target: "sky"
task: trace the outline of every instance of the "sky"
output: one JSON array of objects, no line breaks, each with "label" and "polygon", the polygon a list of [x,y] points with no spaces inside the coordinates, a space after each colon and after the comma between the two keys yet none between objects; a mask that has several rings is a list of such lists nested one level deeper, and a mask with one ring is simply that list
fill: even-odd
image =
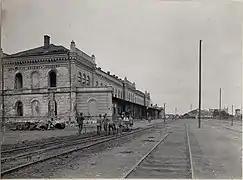
[{"label": "sky", "polygon": [[71,40],[75,41],[77,47],[88,54],[95,54],[97,65],[103,69],[117,75],[122,78],[126,77],[131,81],[136,83],[137,89],[150,92],[153,104],[162,105],[166,103],[166,112],[173,112],[176,107],[178,112],[183,113],[189,111],[192,103],[193,110],[198,107],[198,58],[199,40],[202,39],[202,109],[219,108],[219,89],[222,88],[222,106],[228,106],[231,111],[232,104],[236,108],[241,108],[242,92],[242,31],[243,9],[242,3],[236,2],[210,0],[199,1],[171,0],[66,0],[4,0],[3,7],[2,47],[4,52],[9,54],[31,48],[42,46],[44,33],[51,36],[51,43],[69,48]]}]

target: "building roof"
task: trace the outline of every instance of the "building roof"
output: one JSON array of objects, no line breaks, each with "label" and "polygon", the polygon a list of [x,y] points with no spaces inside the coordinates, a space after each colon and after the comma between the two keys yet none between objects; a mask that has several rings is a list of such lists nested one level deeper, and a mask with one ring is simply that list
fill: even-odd
[{"label": "building roof", "polygon": [[70,51],[66,48],[60,45],[61,46],[53,45],[55,44],[51,44],[46,48],[44,48],[44,46],[39,47],[16,53],[8,55],[5,56],[5,58],[21,57],[30,56],[36,56],[52,54],[57,54],[66,53]]}]

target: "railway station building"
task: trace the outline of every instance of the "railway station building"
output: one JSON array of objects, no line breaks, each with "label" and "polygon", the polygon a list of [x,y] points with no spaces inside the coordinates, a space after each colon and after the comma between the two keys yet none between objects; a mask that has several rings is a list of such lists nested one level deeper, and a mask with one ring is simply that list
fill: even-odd
[{"label": "railway station building", "polygon": [[96,60],[94,55],[89,55],[78,49],[74,41],[71,42],[69,49],[59,45],[50,44],[50,37],[45,34],[43,46],[12,54],[3,54],[3,58],[4,96],[4,116],[6,122],[17,122],[51,120],[49,119],[61,120],[69,122],[74,120],[77,113],[83,112],[85,116],[90,116],[90,119],[96,119],[98,115],[107,113],[108,117],[115,119],[122,112],[128,112],[136,119],[147,118],[149,116],[155,119],[161,116],[163,109],[155,105],[151,104],[150,93],[146,91],[144,92],[136,89],[136,83],[129,81],[126,77],[122,79],[110,72],[106,72],[96,65]]}]

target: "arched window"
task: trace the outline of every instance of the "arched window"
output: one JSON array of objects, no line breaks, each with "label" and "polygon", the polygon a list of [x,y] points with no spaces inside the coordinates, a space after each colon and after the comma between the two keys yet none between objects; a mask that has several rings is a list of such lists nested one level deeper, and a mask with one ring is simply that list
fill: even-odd
[{"label": "arched window", "polygon": [[15,76],[15,89],[19,89],[23,88],[23,78],[21,73],[17,73]]},{"label": "arched window", "polygon": [[23,116],[23,103],[21,101],[17,101],[16,104],[16,116]]},{"label": "arched window", "polygon": [[90,78],[88,74],[87,79],[87,84],[89,87],[90,83]]},{"label": "arched window", "polygon": [[36,71],[34,72],[32,72],[31,75],[31,88],[39,88],[40,84],[40,76],[38,72]]},{"label": "arched window", "polygon": [[78,74],[78,81],[81,85],[82,81],[82,73],[80,71]]},{"label": "arched window", "polygon": [[40,114],[40,105],[39,101],[35,100],[31,102],[32,116],[39,116]]},{"label": "arched window", "polygon": [[83,85],[87,84],[86,83],[86,76],[83,72]]},{"label": "arched window", "polygon": [[56,87],[57,85],[56,80],[57,82],[56,75],[56,71],[55,73],[52,69],[49,73],[49,87]]}]

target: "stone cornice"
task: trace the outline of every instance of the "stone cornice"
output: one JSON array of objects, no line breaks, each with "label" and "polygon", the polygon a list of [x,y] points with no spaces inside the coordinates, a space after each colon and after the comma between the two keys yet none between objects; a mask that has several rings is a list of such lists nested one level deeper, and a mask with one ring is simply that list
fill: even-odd
[{"label": "stone cornice", "polygon": [[58,63],[68,62],[66,61],[75,59],[75,57],[70,57],[68,58],[67,54],[57,54],[59,55],[55,55],[37,56],[19,57],[15,57],[7,59],[3,58],[5,66],[15,66],[24,65],[41,64]]},{"label": "stone cornice", "polygon": [[123,83],[118,79],[102,71],[98,69],[96,69],[96,72],[95,70],[97,76],[102,76],[102,77],[110,82],[115,83],[117,85],[122,87],[123,85]]},{"label": "stone cornice", "polygon": [[20,71],[27,70],[31,70],[46,69],[51,69],[61,67],[67,67],[67,64],[59,63],[61,64],[42,64],[29,66],[25,65],[19,66],[16,68],[10,66],[8,67],[9,66],[6,67],[7,71],[22,70]]}]

